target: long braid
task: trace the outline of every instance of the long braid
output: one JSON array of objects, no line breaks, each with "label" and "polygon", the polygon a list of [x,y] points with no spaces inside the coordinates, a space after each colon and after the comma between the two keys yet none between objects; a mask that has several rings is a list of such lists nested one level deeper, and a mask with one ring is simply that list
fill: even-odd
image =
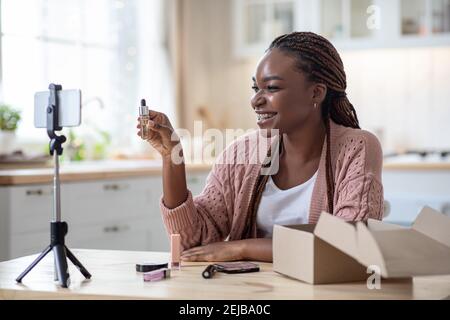
[{"label": "long braid", "polygon": [[275,48],[279,49],[297,59],[297,68],[301,71],[305,73],[310,81],[322,83],[327,86],[327,93],[325,99],[322,104],[322,116],[326,130],[326,174],[328,206],[329,212],[333,214],[334,184],[333,173],[331,161],[330,124],[330,119],[339,124],[347,127],[360,128],[358,118],[355,109],[346,96],[346,76],[341,58],[335,48],[328,40],[321,36],[310,32],[294,32],[277,37],[271,44],[268,50]]},{"label": "long braid", "polygon": [[334,192],[334,188],[333,175],[331,163],[330,140],[330,122],[329,117],[325,120],[326,132],[326,141],[327,145],[326,160],[326,170],[327,192],[327,196],[329,212],[333,214],[334,204],[333,206]]}]

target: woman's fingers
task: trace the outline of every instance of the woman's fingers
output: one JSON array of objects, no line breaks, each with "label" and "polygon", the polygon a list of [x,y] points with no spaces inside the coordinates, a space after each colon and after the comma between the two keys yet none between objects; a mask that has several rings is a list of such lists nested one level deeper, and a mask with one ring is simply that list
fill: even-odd
[{"label": "woman's fingers", "polygon": [[192,257],[194,257],[200,255],[204,255],[204,253],[200,252],[198,253],[182,254],[181,257],[182,259],[186,258],[188,259]]},{"label": "woman's fingers", "polygon": [[195,256],[191,255],[193,256],[181,256],[181,260],[184,261],[192,261],[190,262],[196,261],[195,258]]},{"label": "woman's fingers", "polygon": [[187,250],[183,251],[183,254],[188,253],[197,252],[195,251],[200,251],[205,247],[201,246],[196,246],[198,247],[194,247]]},{"label": "woman's fingers", "polygon": [[[150,109],[149,110],[149,116],[150,120],[154,120],[155,118],[159,116],[160,116],[162,120],[163,119],[167,118],[167,116],[163,113]],[[139,115],[138,120],[140,120],[141,116],[140,117]]]},{"label": "woman's fingers", "polygon": [[190,255],[192,254],[204,252],[205,250],[204,246],[199,246],[197,247],[191,248],[182,252],[182,255]]},{"label": "woman's fingers", "polygon": [[[152,123],[155,123],[154,128],[159,129],[160,126],[164,128],[170,129],[170,125],[168,125],[164,122],[167,122],[165,121],[167,117],[163,114],[159,112],[153,110],[149,110],[149,120],[148,122],[151,127]],[[139,116],[137,120],[138,120],[138,124],[137,124],[136,128],[140,129],[141,127],[141,116]],[[157,116],[158,118],[156,122],[156,120]]]},{"label": "woman's fingers", "polygon": [[187,261],[208,261],[212,259],[211,254],[212,253],[203,246],[199,247],[191,248],[191,249],[184,251],[181,255],[181,259]]},{"label": "woman's fingers", "polygon": [[[157,131],[166,130],[170,128],[166,126],[155,122],[151,120],[149,120],[148,123],[148,128],[154,131]],[[140,123],[135,127],[140,130],[138,131],[140,132],[142,128],[141,124]]]},{"label": "woman's fingers", "polygon": [[193,256],[185,257],[181,257],[181,260],[185,261],[194,262],[203,261],[205,260],[200,257],[202,256],[195,255],[191,255]]},{"label": "woman's fingers", "polygon": [[149,119],[148,125],[149,123],[148,127],[152,130],[160,132],[171,133],[172,131],[170,127],[160,123],[150,120]]},{"label": "woman's fingers", "polygon": [[166,115],[162,113],[151,110],[149,112],[149,120],[147,117],[146,124],[142,123],[142,116],[138,117],[137,122],[136,128],[138,129],[137,135],[148,142],[162,154],[165,154],[168,149],[172,148],[173,142],[172,142],[174,131]]},{"label": "woman's fingers", "polygon": [[184,261],[196,262],[207,261],[212,261],[212,260],[209,254],[197,254],[188,256],[183,256],[180,258]]},{"label": "woman's fingers", "polygon": [[184,258],[188,259],[192,257],[201,256],[206,254],[207,253],[200,252],[199,253],[195,253],[185,254],[181,255],[181,258],[184,259]]},{"label": "woman's fingers", "polygon": [[203,252],[192,252],[190,253],[184,253],[180,256],[183,257],[189,257],[194,256],[199,254],[203,254]]},{"label": "woman's fingers", "polygon": [[152,120],[161,113],[158,112],[153,110],[149,110],[149,116],[151,120]]}]

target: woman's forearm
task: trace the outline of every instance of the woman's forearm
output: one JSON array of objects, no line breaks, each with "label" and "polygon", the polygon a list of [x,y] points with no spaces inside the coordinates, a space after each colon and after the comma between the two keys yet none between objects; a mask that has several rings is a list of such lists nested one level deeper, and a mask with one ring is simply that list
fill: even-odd
[{"label": "woman's forearm", "polygon": [[185,166],[183,161],[179,164],[174,163],[169,155],[168,157],[163,157],[163,200],[164,204],[167,208],[172,209],[182,204],[187,198],[188,193],[186,181],[186,175]]},{"label": "woman's forearm", "polygon": [[258,238],[256,239],[249,239],[241,240],[243,243],[243,258],[246,260],[250,260],[268,262],[273,262],[272,247],[272,239],[268,238]]}]

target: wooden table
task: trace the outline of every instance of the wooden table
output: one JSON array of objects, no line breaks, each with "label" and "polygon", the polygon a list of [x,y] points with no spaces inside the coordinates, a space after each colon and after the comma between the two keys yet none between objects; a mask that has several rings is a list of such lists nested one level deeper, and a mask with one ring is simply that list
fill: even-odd
[{"label": "wooden table", "polygon": [[450,292],[450,276],[421,277],[403,280],[381,280],[381,289],[368,290],[365,282],[324,285],[310,285],[273,272],[271,263],[260,263],[261,271],[256,273],[230,275],[219,273],[212,279],[202,279],[201,272],[207,263],[184,263],[181,271],[172,271],[172,277],[158,282],[143,282],[142,274],[135,272],[135,262],[166,262],[169,253],[122,251],[90,250],[72,250],[93,276],[90,280],[85,280],[76,268],[70,263],[71,286],[67,289],[60,288],[53,281],[53,257],[51,253],[24,278],[22,284],[17,284],[14,279],[21,273],[36,256],[28,256],[0,263],[0,299],[239,299],[398,299],[448,299]]}]

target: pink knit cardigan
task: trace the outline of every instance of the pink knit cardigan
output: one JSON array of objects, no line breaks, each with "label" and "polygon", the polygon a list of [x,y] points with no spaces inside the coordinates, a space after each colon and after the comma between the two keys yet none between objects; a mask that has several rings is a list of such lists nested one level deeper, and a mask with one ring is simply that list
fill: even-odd
[{"label": "pink knit cardigan", "polygon": [[[165,206],[161,197],[160,206],[164,223],[169,234],[180,233],[183,249],[219,241],[243,239],[250,224],[257,223],[249,216],[249,208],[255,192],[255,187],[262,168],[261,161],[254,160],[258,151],[256,147],[261,135],[256,131],[236,140],[220,154],[207,178],[205,187],[200,195],[193,197],[190,191],[185,202],[176,208],[170,209]],[[348,221],[365,220],[369,218],[382,219],[384,206],[383,189],[381,180],[382,160],[382,151],[379,142],[375,136],[367,131],[345,127],[330,121],[331,160],[335,186],[333,215]],[[326,173],[326,143],[324,143],[310,206],[309,223],[316,223],[321,212],[327,210]],[[254,232],[251,237],[257,237]]]}]

